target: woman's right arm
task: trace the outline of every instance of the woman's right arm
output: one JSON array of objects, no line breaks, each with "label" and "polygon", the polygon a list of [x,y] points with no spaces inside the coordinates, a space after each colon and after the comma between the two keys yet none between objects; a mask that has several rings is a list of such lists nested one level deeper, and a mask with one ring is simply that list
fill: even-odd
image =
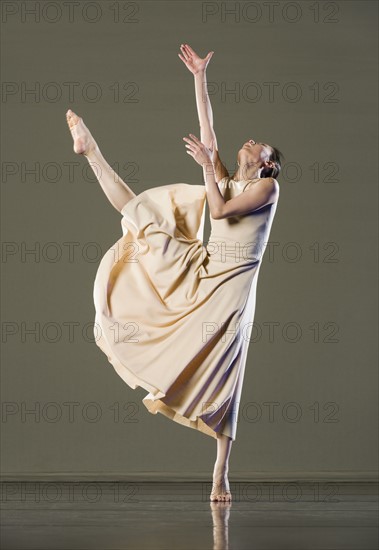
[{"label": "woman's right arm", "polygon": [[229,177],[229,173],[221,160],[219,155],[216,135],[213,126],[213,113],[207,88],[206,69],[209,62],[214,52],[209,52],[207,56],[202,60],[188,44],[181,45],[181,49],[183,56],[178,54],[187,67],[194,76],[196,102],[200,128],[200,141],[210,149],[213,140],[215,152],[214,162],[216,179],[218,183],[224,177]]},{"label": "woman's right arm", "polygon": [[206,68],[194,73],[194,78],[196,101],[198,115],[201,134],[201,140],[209,149],[213,138],[217,149],[217,142],[213,126],[213,113],[207,88]]}]

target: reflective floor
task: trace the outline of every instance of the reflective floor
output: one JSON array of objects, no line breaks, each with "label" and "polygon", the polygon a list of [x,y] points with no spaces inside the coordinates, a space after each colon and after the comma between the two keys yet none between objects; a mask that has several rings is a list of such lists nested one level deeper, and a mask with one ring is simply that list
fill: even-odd
[{"label": "reflective floor", "polygon": [[373,550],[378,548],[378,488],[376,484],[364,483],[291,482],[275,483],[230,483],[233,499],[232,503],[210,503],[209,498],[211,484],[202,482],[113,482],[6,482],[2,483],[1,550],[15,549],[116,550],[223,550],[338,549]]}]

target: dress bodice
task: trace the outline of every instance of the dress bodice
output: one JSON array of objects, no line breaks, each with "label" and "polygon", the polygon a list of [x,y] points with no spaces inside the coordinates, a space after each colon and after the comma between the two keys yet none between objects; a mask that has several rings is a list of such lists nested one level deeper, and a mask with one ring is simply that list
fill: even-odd
[{"label": "dress bodice", "polygon": [[[265,250],[268,240],[277,205],[277,200],[275,203],[264,206],[247,214],[219,219],[210,218],[211,224],[211,231],[208,244],[215,242],[224,242],[225,246],[229,243],[234,248],[246,251],[249,259],[260,260]],[[224,177],[219,182],[219,188],[225,200],[229,200],[244,192],[254,184],[259,178],[252,180],[234,180],[228,177]],[[226,259],[227,262],[232,261],[233,253],[230,259]],[[218,249],[221,245],[217,245]]]}]

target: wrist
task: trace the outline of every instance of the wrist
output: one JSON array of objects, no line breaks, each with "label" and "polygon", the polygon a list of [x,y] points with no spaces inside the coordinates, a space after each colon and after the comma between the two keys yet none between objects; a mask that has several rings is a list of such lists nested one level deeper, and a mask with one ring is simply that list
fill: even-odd
[{"label": "wrist", "polygon": [[215,177],[215,174],[214,163],[210,161],[204,161],[202,164],[203,171],[205,175],[206,179],[209,175],[211,177]]}]

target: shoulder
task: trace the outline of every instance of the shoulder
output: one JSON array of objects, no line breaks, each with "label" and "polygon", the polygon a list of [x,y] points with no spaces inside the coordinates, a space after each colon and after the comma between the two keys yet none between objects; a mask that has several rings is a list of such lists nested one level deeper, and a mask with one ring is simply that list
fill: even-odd
[{"label": "shoulder", "polygon": [[264,186],[266,187],[267,191],[274,195],[279,195],[279,190],[280,190],[278,181],[274,178],[272,177],[268,177],[266,178],[262,178],[261,181],[262,181]]},{"label": "shoulder", "polygon": [[268,185],[273,187],[279,185],[276,179],[272,177],[264,177],[266,178],[261,178],[260,182],[261,181],[262,181]]},{"label": "shoulder", "polygon": [[279,192],[279,185],[276,179],[271,177],[268,177],[264,178],[260,178],[256,181],[251,179],[251,183],[254,183],[254,185],[264,188],[269,192]]},{"label": "shoulder", "polygon": [[260,194],[266,198],[266,204],[269,204],[277,202],[279,198],[279,185],[276,179],[271,177],[267,177],[265,178],[261,178],[256,181],[252,187],[248,187],[258,190]]}]

